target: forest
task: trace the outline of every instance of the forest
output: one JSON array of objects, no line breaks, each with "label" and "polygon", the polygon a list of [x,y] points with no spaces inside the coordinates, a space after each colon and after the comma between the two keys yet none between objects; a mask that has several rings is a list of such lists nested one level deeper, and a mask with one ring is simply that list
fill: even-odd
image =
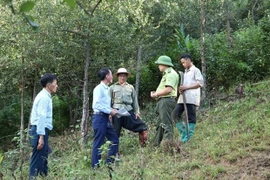
[{"label": "forest", "polygon": [[52,132],[53,136],[61,136],[68,132],[80,132],[80,144],[87,144],[91,133],[92,95],[93,88],[99,83],[96,73],[101,67],[108,67],[115,73],[118,68],[124,67],[130,71],[132,75],[127,81],[135,86],[139,97],[139,103],[142,110],[149,108],[149,104],[154,103],[149,94],[157,87],[162,75],[159,71],[155,62],[160,55],[168,55],[172,60],[176,71],[184,70],[179,61],[179,57],[185,53],[190,53],[193,58],[193,62],[202,72],[206,84],[202,90],[203,101],[201,108],[209,108],[214,105],[219,94],[229,92],[241,83],[256,83],[269,78],[270,72],[270,0],[122,0],[40,0],[26,1],[0,0],[0,7],[0,103],[0,154],[16,148],[22,150],[27,142],[27,131],[32,103],[36,95],[41,89],[39,78],[48,71],[57,75],[59,89],[53,97],[53,110],[54,128]]}]

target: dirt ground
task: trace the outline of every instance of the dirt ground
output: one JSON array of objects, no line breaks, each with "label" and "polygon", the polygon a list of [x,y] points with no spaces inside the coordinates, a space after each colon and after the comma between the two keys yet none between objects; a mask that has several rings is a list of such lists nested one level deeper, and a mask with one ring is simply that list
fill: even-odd
[{"label": "dirt ground", "polygon": [[225,176],[218,178],[221,179],[242,180],[270,180],[270,150],[267,151],[259,152],[254,153],[251,157],[249,157],[237,160],[236,162],[231,164],[227,163],[222,163],[222,166],[226,167],[230,170],[228,170]]}]

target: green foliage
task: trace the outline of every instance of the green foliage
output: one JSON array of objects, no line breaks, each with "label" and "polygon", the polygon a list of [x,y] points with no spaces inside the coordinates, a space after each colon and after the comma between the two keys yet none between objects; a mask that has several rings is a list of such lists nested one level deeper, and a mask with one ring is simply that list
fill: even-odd
[{"label": "green foliage", "polygon": [[68,6],[70,6],[71,9],[74,9],[76,5],[76,4],[75,0],[64,0],[64,2],[66,2]]},{"label": "green foliage", "polygon": [[66,129],[68,129],[70,124],[69,125],[70,120],[68,104],[67,102],[59,98],[60,97],[56,95],[54,96],[53,97],[53,124],[54,128],[53,129],[53,133],[59,134],[63,134]]},{"label": "green foliage", "polygon": [[34,21],[34,17],[30,15],[24,15],[25,18],[29,24],[33,29],[34,30],[38,30],[39,25],[35,22]]},{"label": "green foliage", "polygon": [[179,29],[180,30],[176,29],[175,30],[176,33],[174,35],[175,38],[180,52],[182,52],[179,54],[187,53],[191,53],[191,49],[193,48],[192,45],[191,41],[190,43],[190,39],[189,35],[185,36],[184,27],[184,26],[182,23]]},{"label": "green foliage", "polygon": [[[191,140],[184,144],[180,144],[180,152],[168,153],[161,147],[154,148],[151,145],[156,130],[153,121],[155,104],[150,104],[143,110],[142,115],[148,125],[149,144],[144,148],[140,148],[138,140],[138,134],[125,130],[120,138],[120,145],[119,149],[121,161],[119,163],[108,166],[103,165],[99,168],[94,170],[90,168],[91,156],[92,139],[90,139],[86,147],[82,149],[79,143],[80,136],[80,132],[67,133],[62,136],[54,137],[50,137],[50,144],[54,150],[49,156],[49,162],[50,172],[47,178],[52,180],[57,179],[92,179],[192,179],[229,179],[232,177],[237,177],[241,178],[243,171],[247,171],[253,169],[249,174],[245,174],[245,178],[250,179],[256,176],[260,179],[267,179],[269,174],[267,164],[269,160],[267,154],[270,148],[269,143],[270,131],[269,133],[270,123],[266,120],[270,118],[269,105],[269,99],[270,95],[267,91],[269,80],[267,80],[255,85],[245,84],[244,87],[247,91],[246,97],[232,101],[219,101],[212,109],[202,109],[197,112],[197,124],[195,133]],[[5,156],[0,171],[5,172],[4,177],[11,178],[13,171],[15,177],[19,176],[18,166],[15,166],[13,158],[19,156],[13,151],[9,151]],[[105,160],[110,142],[106,142],[102,147],[102,163]],[[23,165],[23,175],[27,177],[29,165],[28,162]],[[174,136],[178,139],[179,135],[176,130]],[[9,171],[3,171],[4,166]]]},{"label": "green foliage", "polygon": [[3,154],[1,152],[0,154],[0,165],[1,165],[4,158]]},{"label": "green foliage", "polygon": [[31,11],[34,7],[35,3],[31,1],[26,1],[28,2],[23,2],[25,3],[21,4],[20,8],[20,12],[27,12]]},{"label": "green foliage", "polygon": [[[89,98],[91,102],[93,88],[98,82],[96,75],[97,70],[106,65],[114,71],[120,67],[125,67],[132,72],[132,76],[129,80],[131,84],[135,84],[137,51],[139,46],[142,46],[141,76],[139,94],[140,106],[146,110],[143,114],[143,119],[149,123],[150,140],[154,135],[155,112],[153,103],[149,105],[150,100],[149,93],[157,87],[162,75],[154,63],[158,56],[164,54],[169,55],[172,59],[176,70],[183,70],[177,59],[183,53],[188,51],[192,54],[194,63],[197,67],[201,68],[200,21],[200,6],[199,1],[190,1],[178,0],[161,2],[157,1],[134,0],[118,1],[102,1],[91,20],[84,10],[91,9],[96,1],[77,1],[72,0],[56,1],[17,1],[5,0],[0,2],[1,17],[0,24],[0,55],[0,99],[2,103],[0,107],[0,121],[2,129],[0,135],[2,145],[4,140],[10,140],[19,128],[20,124],[20,95],[23,87],[25,91],[25,123],[29,118],[32,95],[41,88],[37,82],[44,72],[52,72],[58,75],[59,89],[54,99],[54,134],[63,134],[67,132],[70,124],[75,125],[81,116],[83,80],[84,75],[85,43],[87,39],[87,34],[90,33],[90,47]],[[269,10],[270,4],[268,0],[263,0],[256,4],[252,1],[206,1],[206,37],[207,84],[209,89],[221,89],[229,91],[235,83],[246,81],[254,82],[269,76],[270,68],[269,37],[270,27]],[[240,102],[236,105],[229,104],[221,106],[225,109],[217,107],[203,118],[207,119],[211,124],[202,121],[203,128],[198,130],[203,132],[201,142],[196,141],[197,136],[194,137],[196,149],[198,143],[204,145],[208,151],[201,154],[206,155],[216,162],[225,157],[230,163],[246,156],[245,150],[234,150],[243,147],[261,150],[268,149],[267,144],[255,142],[250,137],[261,131],[266,132],[255,117],[268,118],[270,111],[262,107],[264,114],[258,109],[249,117],[235,112],[242,107]],[[220,178],[224,173],[223,169],[208,164],[204,165],[204,159],[191,163],[184,156],[168,157],[168,164],[156,163],[152,159],[164,163],[164,156],[159,150],[141,149],[137,148],[137,139],[129,136],[122,138],[123,147],[129,147],[128,151],[123,150],[123,165],[128,168],[122,173],[120,168],[115,170],[112,174],[117,179],[125,179],[127,173],[133,179],[153,179],[157,177],[175,179],[185,178],[190,176],[196,179],[206,176],[213,178]],[[62,179],[69,178],[87,179],[89,175],[90,150],[80,150],[73,142],[71,146],[56,143],[56,160],[52,160],[53,178],[62,174]],[[232,49],[228,48],[225,28],[228,6],[230,11]],[[179,161],[187,162],[187,166],[199,172],[198,176],[191,172],[184,173],[172,168]],[[268,97],[263,96],[251,86],[245,86],[247,95],[253,95],[261,102],[268,102]],[[108,179],[108,169],[104,168],[99,172],[90,172],[97,179]],[[230,126],[234,128],[233,119],[242,119],[246,132],[242,129],[227,130]],[[243,103],[248,108],[245,112],[252,111],[257,104],[254,99],[250,99],[250,103]],[[62,145],[69,148],[62,150],[75,155],[60,159],[66,156],[60,153]],[[242,138],[249,142],[235,141],[229,147],[228,142],[230,138]],[[142,152],[155,155],[150,157],[148,166],[143,158]],[[32,27],[39,27],[39,31],[33,32],[22,18],[21,13]],[[25,88],[21,85],[22,69],[25,74]],[[213,124],[220,126],[206,132]],[[77,163],[74,168],[70,164],[69,159]],[[76,2],[81,2],[84,8],[76,6]],[[217,139],[208,142],[218,134]],[[195,157],[201,157],[199,153],[195,153]],[[182,167],[185,172],[190,168]],[[235,114],[227,115],[231,111]],[[58,167],[62,163],[64,168]],[[235,135],[240,132],[244,135]],[[69,141],[78,141],[70,138]],[[125,156],[133,153],[133,156]]]}]

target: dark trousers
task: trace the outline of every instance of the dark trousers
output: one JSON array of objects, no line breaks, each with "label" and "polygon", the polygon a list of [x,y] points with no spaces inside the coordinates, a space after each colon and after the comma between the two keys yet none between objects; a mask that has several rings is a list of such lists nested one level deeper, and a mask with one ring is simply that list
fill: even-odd
[{"label": "dark trousers", "polygon": [[139,118],[136,119],[136,116],[133,110],[131,110],[130,112],[129,110],[130,116],[123,116],[119,118],[118,118],[115,116],[112,117],[112,121],[114,129],[115,129],[116,133],[118,136],[119,138],[122,127],[131,131],[136,132],[140,132],[146,130],[147,130],[147,125]]},{"label": "dark trousers", "polygon": [[[181,118],[184,111],[184,104],[181,103],[180,105],[180,103],[176,105],[173,111],[172,115],[173,119],[175,122],[176,123],[182,121],[182,118]],[[196,124],[196,105],[192,104],[186,104],[187,108],[188,117],[189,123],[192,123]]]},{"label": "dark trousers", "polygon": [[98,149],[104,144],[105,140],[105,137],[110,141],[113,143],[110,145],[108,154],[106,162],[107,163],[113,162],[114,159],[110,157],[114,156],[115,157],[118,152],[119,143],[119,139],[116,133],[109,120],[109,119],[108,115],[98,114],[94,114],[92,118],[92,124],[94,132],[94,139],[92,153],[92,167],[100,166],[99,165],[99,160],[101,160],[101,151]]},{"label": "dark trousers", "polygon": [[32,147],[32,153],[30,162],[30,166],[29,179],[35,179],[35,177],[39,175],[43,176],[47,176],[48,172],[48,160],[47,162],[48,156],[49,147],[48,145],[49,131],[46,127],[45,130],[44,141],[44,145],[42,149],[41,150],[37,150],[38,140],[39,140],[39,136],[36,131],[37,129],[37,127],[35,126],[31,126],[30,133],[29,131],[31,145]]},{"label": "dark trousers", "polygon": [[163,140],[173,140],[173,121],[171,115],[176,103],[175,99],[173,98],[167,97],[169,98],[163,98],[159,99],[156,107],[156,111],[159,116],[158,117],[157,126],[157,130],[154,139],[153,146],[158,146],[161,142]]}]

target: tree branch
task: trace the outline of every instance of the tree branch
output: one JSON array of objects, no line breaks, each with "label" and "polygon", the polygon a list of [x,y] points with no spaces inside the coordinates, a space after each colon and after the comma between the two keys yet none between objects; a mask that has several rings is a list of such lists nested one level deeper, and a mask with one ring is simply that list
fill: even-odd
[{"label": "tree branch", "polygon": [[90,18],[92,14],[89,13],[82,4],[78,1],[76,1],[80,8],[81,8]]},{"label": "tree branch", "polygon": [[83,37],[87,36],[85,34],[78,32],[80,31],[65,29],[61,29],[63,28],[59,26],[52,20],[51,20],[54,25],[61,31],[66,32],[73,33]]},{"label": "tree branch", "polygon": [[93,9],[91,13],[91,16],[93,16],[93,14],[97,7],[98,7],[102,0],[99,0],[98,2]]}]

